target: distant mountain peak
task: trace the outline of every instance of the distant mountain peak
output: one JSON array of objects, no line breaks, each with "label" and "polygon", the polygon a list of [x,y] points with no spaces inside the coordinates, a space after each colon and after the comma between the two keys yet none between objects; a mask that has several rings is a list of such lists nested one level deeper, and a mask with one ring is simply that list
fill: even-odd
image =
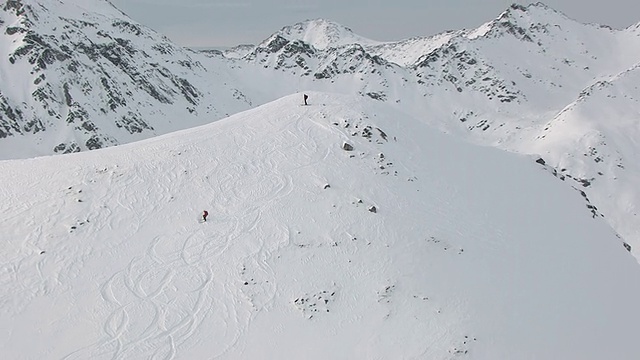
[{"label": "distant mountain peak", "polygon": [[556,10],[541,2],[537,2],[527,5],[523,5],[514,3],[502,13],[498,17],[495,21],[502,21],[510,19],[515,20],[526,18],[531,22],[552,23],[559,21],[571,20],[566,15],[561,12]]},{"label": "distant mountain peak", "polygon": [[300,40],[310,44],[314,47],[321,50],[327,48],[353,44],[357,43],[363,45],[371,45],[379,43],[363,37],[354,33],[351,29],[336,22],[320,18],[316,19],[308,20],[284,27],[274,35],[279,35],[291,41]]},{"label": "distant mountain peak", "polygon": [[527,12],[536,11],[549,11],[559,13],[558,11],[551,7],[541,2],[537,2],[535,3],[531,3],[527,5],[523,5],[518,3],[512,3],[509,7],[505,12],[514,11]]},{"label": "distant mountain peak", "polygon": [[511,5],[495,19],[470,32],[470,38],[482,36],[494,37],[509,34],[521,40],[532,42],[536,36],[535,34],[540,31],[546,31],[549,26],[561,26],[568,23],[577,23],[564,14],[552,8],[541,2],[537,2],[529,5],[523,5],[515,3]]}]

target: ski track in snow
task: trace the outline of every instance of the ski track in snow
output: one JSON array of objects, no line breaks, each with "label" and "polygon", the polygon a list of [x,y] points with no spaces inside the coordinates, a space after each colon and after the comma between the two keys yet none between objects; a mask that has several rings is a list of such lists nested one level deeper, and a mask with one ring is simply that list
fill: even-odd
[{"label": "ski track in snow", "polygon": [[[127,266],[116,273],[100,286],[103,317],[103,336],[101,340],[69,355],[65,359],[123,359],[136,358],[175,359],[180,347],[191,342],[204,322],[216,322],[216,328],[223,329],[222,333],[207,337],[216,352],[210,355],[214,358],[219,357],[238,344],[256,311],[268,305],[274,298],[276,290],[273,271],[268,263],[272,251],[289,237],[285,226],[270,225],[262,222],[263,212],[276,200],[289,194],[294,186],[292,176],[279,169],[273,156],[260,156],[264,154],[277,153],[284,163],[302,163],[309,167],[326,157],[326,153],[319,150],[304,119],[300,117],[288,124],[278,136],[286,137],[283,142],[291,144],[296,150],[285,152],[275,147],[247,147],[248,143],[260,137],[251,126],[237,128],[229,134],[236,146],[220,156],[233,156],[250,161],[231,161],[229,166],[223,168],[214,163],[203,178],[203,189],[212,194],[215,209],[206,223],[183,227],[174,233],[160,235],[155,237],[146,251],[133,257]],[[126,211],[134,214],[134,209],[145,208],[144,201],[152,195],[163,194],[166,199],[186,182],[176,176],[190,173],[189,163],[183,168],[164,172],[165,179],[146,181],[140,169],[134,170],[132,176],[121,179],[125,188],[139,189],[141,183],[149,183],[144,193],[119,193],[114,201]],[[239,264],[252,268],[254,278],[261,277],[263,285],[239,294],[236,286],[228,285],[241,283]],[[91,217],[103,219],[107,228],[111,229],[128,225],[113,222],[107,209]],[[136,233],[150,215],[142,212],[133,223],[130,233]],[[246,243],[244,234],[256,234],[254,243]],[[245,299],[249,307],[238,306],[238,299]],[[98,198],[97,203],[108,202],[106,191],[105,198]],[[115,176],[111,176],[105,189],[112,185]],[[293,154],[298,154],[296,159],[288,159]],[[152,169],[154,164],[144,165]],[[232,214],[244,214],[238,218]],[[195,151],[194,147],[184,151]],[[173,184],[172,189],[165,184]]]}]

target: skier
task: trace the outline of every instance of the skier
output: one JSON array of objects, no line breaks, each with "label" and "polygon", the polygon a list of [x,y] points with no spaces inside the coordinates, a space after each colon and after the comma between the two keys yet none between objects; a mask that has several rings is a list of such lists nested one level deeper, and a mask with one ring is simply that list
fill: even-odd
[{"label": "skier", "polygon": [[208,212],[205,210],[204,209],[202,216],[204,222],[208,221],[207,220]]},{"label": "skier", "polygon": [[308,105],[307,101],[308,97],[308,96],[307,94],[303,94],[304,104],[304,105]]}]

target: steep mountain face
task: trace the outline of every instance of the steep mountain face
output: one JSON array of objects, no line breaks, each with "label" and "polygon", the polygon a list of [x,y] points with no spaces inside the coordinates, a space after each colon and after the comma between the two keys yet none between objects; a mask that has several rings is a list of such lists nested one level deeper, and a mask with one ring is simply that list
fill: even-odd
[{"label": "steep mountain face", "polygon": [[[22,156],[90,150],[132,141],[203,123],[197,116],[212,113],[219,118],[241,101],[233,98],[230,87],[225,86],[223,76],[216,73],[217,64],[208,62],[207,67],[189,52],[176,46],[160,35],[132,21],[106,1],[71,1],[19,0],[6,2],[0,13],[2,32],[0,43],[0,55],[4,62],[0,75],[3,85],[0,91],[0,134],[3,156],[16,153],[13,148],[27,142],[28,148]],[[215,92],[216,98],[212,99],[210,82],[220,82]],[[216,102],[225,102],[225,111],[218,114]],[[236,109],[247,108],[247,103],[237,105]]]},{"label": "steep mountain face", "polygon": [[[471,144],[444,135],[387,103],[356,96],[308,92],[314,104],[299,107],[299,93],[207,125],[117,147],[69,155],[0,162],[1,213],[0,224],[0,352],[6,359],[376,359],[635,359],[640,354],[635,341],[640,317],[640,268],[601,217],[593,217],[584,196],[560,183],[527,157]],[[202,210],[210,211],[206,222],[197,221]]]}]

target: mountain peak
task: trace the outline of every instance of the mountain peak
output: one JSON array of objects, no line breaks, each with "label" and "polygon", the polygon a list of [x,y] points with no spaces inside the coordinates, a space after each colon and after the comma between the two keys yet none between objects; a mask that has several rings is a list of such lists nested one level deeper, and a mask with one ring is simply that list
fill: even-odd
[{"label": "mountain peak", "polygon": [[356,34],[349,28],[338,23],[324,19],[313,19],[297,23],[283,28],[275,34],[279,35],[291,41],[300,40],[308,43],[318,49],[323,49],[358,43],[362,45],[371,45],[379,43]]},{"label": "mountain peak", "polygon": [[515,20],[524,17],[528,18],[531,22],[552,23],[559,21],[565,21],[570,19],[566,15],[556,10],[541,2],[537,2],[527,5],[523,5],[516,3],[511,4],[496,20],[501,21],[499,20],[511,19]]},{"label": "mountain peak", "polygon": [[492,37],[501,35],[507,33],[525,41],[532,41],[536,37],[535,32],[544,31],[550,25],[562,26],[568,23],[576,23],[562,13],[557,11],[541,2],[525,5],[513,3],[495,19],[470,32],[470,38],[488,35]]}]

